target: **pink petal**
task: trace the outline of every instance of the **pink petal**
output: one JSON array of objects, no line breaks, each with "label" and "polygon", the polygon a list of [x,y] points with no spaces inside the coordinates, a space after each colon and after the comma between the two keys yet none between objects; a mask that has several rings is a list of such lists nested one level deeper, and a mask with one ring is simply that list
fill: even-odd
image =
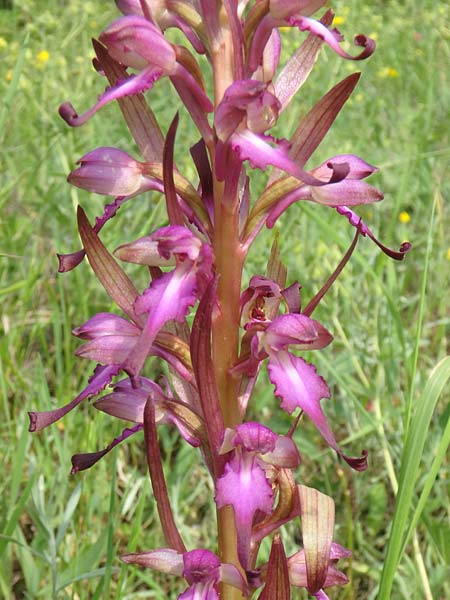
[{"label": "pink petal", "polygon": [[120,365],[111,365],[105,366],[97,365],[94,371],[94,373],[85,389],[73,400],[63,407],[49,411],[39,412],[29,412],[30,423],[29,428],[30,432],[38,431],[52,424],[64,416],[85,399],[95,396],[109,384],[115,376],[120,372]]},{"label": "pink petal", "polygon": [[273,504],[273,494],[271,486],[266,478],[264,470],[258,465],[254,457],[244,454],[240,456],[236,456],[226,464],[224,473],[216,482],[216,504],[220,508],[226,505],[233,505],[238,535],[238,553],[242,565],[245,569],[249,563],[251,532],[253,521],[256,511],[267,513],[271,511]]},{"label": "pink petal", "polygon": [[99,38],[102,43],[108,48],[109,55],[122,64],[138,69],[144,69],[149,65],[157,67],[167,73],[171,72],[174,68],[176,63],[176,53],[172,46],[157,27],[145,18],[138,15],[130,15],[119,18],[106,28]]},{"label": "pink petal", "polygon": [[[162,157],[163,139],[162,133],[154,114],[146,102],[144,98],[143,94],[136,94],[132,96],[119,99],[119,106],[132,135],[135,140],[137,145],[146,161],[160,162]],[[94,39],[92,42],[99,64],[108,79],[110,85],[114,86],[123,79],[129,77],[124,66],[120,64],[109,55],[107,50],[101,43]]]},{"label": "pink petal", "polygon": [[276,386],[275,394],[282,399],[281,407],[290,414],[299,406],[310,417],[321,432],[326,432],[326,436],[332,435],[326,423],[325,416],[320,406],[320,399],[325,398],[330,398],[330,391],[325,381],[317,373],[315,366],[307,363],[304,359],[295,356],[285,351],[271,353],[268,366],[270,381]]},{"label": "pink petal", "polygon": [[357,470],[364,470],[367,466],[367,454],[364,450],[363,456],[355,458],[346,456],[339,448],[320,404],[321,398],[330,398],[330,391],[325,381],[317,373],[316,368],[302,359],[283,350],[270,355],[268,364],[269,378],[275,386],[275,394],[282,399],[281,407],[290,414],[298,407],[308,415],[327,443],[353,468]]},{"label": "pink petal", "polygon": [[59,108],[59,115],[71,126],[76,127],[82,125],[104,106],[115,100],[118,100],[127,96],[141,93],[151,88],[153,85],[163,74],[162,70],[153,66],[145,69],[137,75],[126,78],[113,87],[106,90],[104,94],[100,95],[98,102],[84,113],[79,115],[70,103],[64,103]]},{"label": "pink petal", "polygon": [[315,202],[329,206],[336,207],[342,205],[347,205],[352,206],[371,203],[381,201],[384,196],[381,191],[363,181],[352,179],[346,179],[336,183],[328,184],[321,187],[310,187],[311,199]]},{"label": "pink petal", "polygon": [[276,146],[271,146],[268,142],[273,141],[271,137],[260,134],[256,134],[247,129],[234,133],[231,139],[231,146],[237,153],[241,161],[248,160],[252,168],[258,168],[265,170],[267,166],[271,165],[284,171],[311,186],[324,186],[326,182],[321,181],[314,177],[303,169],[289,157],[289,145],[284,141],[278,141]]},{"label": "pink petal", "polygon": [[116,364],[120,364],[126,360],[126,358],[135,346],[138,340],[139,332],[133,336],[125,335],[108,335],[91,340],[77,348],[75,354],[79,357],[89,359],[107,365]]},{"label": "pink petal", "polygon": [[133,196],[148,190],[156,190],[160,191],[162,187],[159,181],[144,175],[145,165],[135,160],[126,153],[112,147],[100,147],[83,156],[78,162],[80,166],[69,174],[68,182],[78,187],[99,194],[115,196]]},{"label": "pink petal", "polygon": [[112,335],[134,336],[138,335],[140,330],[133,324],[124,318],[114,314],[102,312],[95,315],[85,323],[79,327],[75,328],[71,333],[75,336],[84,339],[94,339],[98,337]]},{"label": "pink petal", "polygon": [[261,343],[266,347],[267,352],[285,349],[290,345],[294,345],[299,349],[309,350],[324,348],[332,342],[333,336],[318,321],[311,319],[307,316],[302,314],[285,314],[279,316],[269,324],[264,333],[260,334]]},{"label": "pink petal", "polygon": [[[240,446],[247,451],[263,454],[274,451],[276,442],[277,436],[271,429],[257,422],[246,422],[236,427],[232,436],[232,442],[227,444],[228,450]],[[229,432],[233,430],[226,430]]]},{"label": "pink petal", "polygon": [[117,418],[133,421],[137,423],[143,423],[143,415],[145,404],[150,395],[154,398],[156,404],[158,399],[163,397],[163,393],[160,387],[152,381],[141,376],[134,385],[138,384],[139,387],[135,387],[129,378],[117,382],[112,393],[104,396],[94,402],[95,408]]},{"label": "pink petal", "polygon": [[178,600],[219,600],[219,596],[215,586],[211,583],[199,583],[191,586],[182,594],[178,596]]},{"label": "pink petal", "polygon": [[333,174],[333,165],[346,163],[349,167],[349,172],[346,179],[363,179],[379,171],[378,168],[368,163],[358,156],[351,154],[340,154],[332,157],[323,162],[320,166],[312,170],[313,175],[327,182]]},{"label": "pink petal", "polygon": [[128,563],[135,564],[169,574],[179,576],[181,576],[183,572],[183,554],[169,548],[163,548],[161,549],[145,552],[126,554],[120,557],[123,562]]},{"label": "pink petal", "polygon": [[354,212],[346,206],[337,206],[336,209],[338,213],[346,217],[351,225],[355,227],[363,236],[367,236],[388,256],[396,260],[403,260],[406,253],[410,250],[412,246],[410,242],[403,242],[398,251],[393,250],[380,242],[360,217]]},{"label": "pink petal", "polygon": [[350,55],[341,48],[340,44],[343,40],[343,38],[337,29],[330,30],[320,22],[310,18],[298,15],[294,15],[287,19],[291,25],[296,26],[302,31],[309,31],[320,38],[334,50],[339,55],[349,60],[360,60],[369,57],[374,51],[376,46],[375,41],[363,35],[356,36],[354,41],[355,45],[364,47],[362,52],[355,56]]},{"label": "pink petal", "polygon": [[98,452],[77,454],[72,456],[72,465],[71,474],[74,474],[80,471],[88,469],[98,462],[99,460],[127,438],[142,430],[144,425],[138,424],[131,428],[124,429],[121,434],[117,437],[104,449]]},{"label": "pink petal", "polygon": [[220,560],[215,554],[208,550],[204,549],[196,549],[183,554],[183,562],[184,564],[183,575],[190,584],[211,580],[216,584],[219,580],[219,576]]}]

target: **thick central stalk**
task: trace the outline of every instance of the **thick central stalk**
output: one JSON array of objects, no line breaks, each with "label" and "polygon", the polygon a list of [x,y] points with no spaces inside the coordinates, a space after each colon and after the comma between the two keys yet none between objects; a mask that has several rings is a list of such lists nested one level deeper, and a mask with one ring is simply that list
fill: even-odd
[{"label": "thick central stalk", "polygon": [[[218,278],[218,310],[213,322],[212,338],[214,367],[222,414],[225,427],[234,427],[241,421],[238,402],[238,382],[229,372],[238,358],[239,342],[240,301],[241,281],[244,254],[239,241],[238,216],[238,200],[232,201],[228,198],[224,198],[224,185],[216,181],[215,190],[215,225],[214,246],[215,262]],[[236,543],[236,531],[232,507],[227,506],[218,510],[218,540],[220,561],[239,565]],[[225,600],[240,600],[242,597],[238,589],[223,585],[221,598]]]},{"label": "thick central stalk", "polygon": [[[239,204],[237,178],[231,186],[217,180],[214,175],[214,251],[216,272],[218,277],[218,289],[217,293],[218,309],[212,323],[212,340],[214,368],[224,426],[232,428],[241,422],[238,401],[238,382],[230,373],[230,369],[237,361],[239,349],[240,300],[242,271],[245,255],[239,240]],[[220,42],[217,40],[212,53],[214,84],[214,103],[216,108],[223,97],[225,91],[233,82],[233,47],[231,34],[226,22],[226,15],[224,10],[221,16],[222,25]],[[237,553],[237,537],[233,510],[229,505],[217,510],[218,542],[218,551],[221,562],[231,563],[241,569]],[[221,584],[220,589],[221,600],[242,600],[242,593],[232,586]],[[214,149],[210,147],[212,165],[214,174]],[[234,165],[230,165],[232,171]]]},{"label": "thick central stalk", "polygon": [[213,356],[216,379],[220,397],[221,407],[225,427],[233,427],[240,422],[238,406],[238,387],[236,378],[230,374],[230,369],[236,362],[238,357],[239,341],[240,300],[243,254],[238,236],[238,223],[237,206],[232,203],[222,202],[218,209],[220,216],[215,218],[214,250],[216,271],[218,276],[218,310],[213,323]]}]

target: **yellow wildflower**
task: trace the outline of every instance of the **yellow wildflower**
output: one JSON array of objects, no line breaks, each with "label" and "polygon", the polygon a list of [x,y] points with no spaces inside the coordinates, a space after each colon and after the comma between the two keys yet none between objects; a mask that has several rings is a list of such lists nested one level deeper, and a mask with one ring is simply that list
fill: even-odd
[{"label": "yellow wildflower", "polygon": [[44,66],[48,61],[50,57],[50,53],[46,50],[42,50],[37,54],[36,59],[37,66],[40,67]]},{"label": "yellow wildflower", "polygon": [[338,26],[344,23],[346,19],[345,18],[344,16],[338,16],[336,15],[333,20],[332,26]]},{"label": "yellow wildflower", "polygon": [[389,67],[385,67],[377,71],[377,73],[378,77],[382,78],[386,78],[390,77],[391,78],[395,78],[399,77],[399,73],[398,72],[395,68]]},{"label": "yellow wildflower", "polygon": [[408,212],[404,211],[401,211],[399,215],[399,221],[402,223],[407,223],[409,222],[411,218]]},{"label": "yellow wildflower", "polygon": [[399,77],[399,73],[398,72],[395,68],[389,67],[387,69],[388,76],[392,78],[396,78]]},{"label": "yellow wildflower", "polygon": [[7,47],[8,46],[8,42],[2,37],[0,37],[0,49],[3,49]]},{"label": "yellow wildflower", "polygon": [[7,71],[5,77],[6,81],[10,82],[12,80],[13,76],[13,72],[11,69]]},{"label": "yellow wildflower", "polygon": [[447,260],[449,260],[450,262],[450,246],[447,250],[446,255]]}]

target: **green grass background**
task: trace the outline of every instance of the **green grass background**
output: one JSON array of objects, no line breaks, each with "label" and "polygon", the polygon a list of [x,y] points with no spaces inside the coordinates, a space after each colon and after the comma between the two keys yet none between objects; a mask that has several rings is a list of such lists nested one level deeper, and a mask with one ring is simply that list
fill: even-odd
[{"label": "green grass background", "polygon": [[[446,362],[425,387],[432,368],[448,353],[450,240],[449,199],[449,76],[450,8],[445,2],[380,0],[333,2],[347,40],[360,31],[377,37],[378,52],[364,64],[341,61],[327,49],[321,53],[318,65],[280,124],[279,133],[287,135],[321,95],[352,71],[363,70],[360,84],[315,156],[315,162],[337,153],[354,152],[382,169],[371,181],[385,191],[385,202],[360,211],[385,243],[395,246],[410,238],[414,247],[403,263],[390,262],[371,242],[362,239],[352,261],[314,315],[335,335],[333,346],[313,356],[318,369],[332,387],[333,397],[325,406],[337,437],[351,454],[369,449],[369,470],[352,474],[323,444],[315,429],[305,421],[297,438],[303,457],[298,479],[330,494],[336,499],[336,540],[352,549],[354,557],[344,565],[351,583],[329,595],[345,599],[450,598],[449,465],[446,456],[449,412]],[[115,310],[85,263],[69,275],[57,275],[55,253],[76,250],[79,244],[75,223],[75,208],[80,202],[92,218],[101,211],[104,198],[71,188],[64,179],[82,154],[100,145],[114,145],[139,156],[116,106],[107,107],[81,129],[71,131],[57,115],[58,104],[69,99],[79,111],[93,102],[103,85],[90,65],[90,39],[118,15],[113,2],[76,0],[23,0],[0,12],[0,295],[2,300],[0,351],[1,436],[0,521],[0,596],[8,599],[177,598],[181,583],[119,563],[118,554],[163,545],[144,461],[142,438],[134,439],[86,473],[69,476],[71,454],[105,447],[121,426],[85,403],[59,423],[38,434],[28,434],[27,409],[45,410],[66,403],[78,393],[92,366],[74,357],[76,342],[70,332],[98,310]],[[344,220],[325,207],[307,204],[292,207],[276,226],[290,282],[298,278],[306,302],[338,262],[354,234]],[[176,516],[190,549],[202,544],[214,549],[212,487],[194,450],[182,444],[173,430],[160,430],[164,461]],[[163,211],[157,195],[140,197],[101,233],[110,249],[144,234],[163,222]],[[394,579],[392,591],[378,591],[394,511],[396,480],[401,470],[403,525],[412,523],[413,530],[399,564],[391,551],[388,562]],[[273,397],[272,388],[261,381],[250,415],[283,432],[290,422]],[[163,81],[147,96],[165,131],[180,103]],[[182,111],[175,156],[187,177],[195,176],[187,151],[197,135]],[[244,277],[264,271],[273,232],[264,232],[251,253]],[[289,527],[285,540],[289,553],[299,546],[300,533],[297,525]],[[397,514],[392,536],[401,546],[406,539]],[[293,49],[301,34],[285,32],[286,47]],[[260,174],[253,178],[254,190],[264,181]],[[431,424],[418,412],[428,407]],[[418,495],[425,488],[425,494],[417,512]]]}]

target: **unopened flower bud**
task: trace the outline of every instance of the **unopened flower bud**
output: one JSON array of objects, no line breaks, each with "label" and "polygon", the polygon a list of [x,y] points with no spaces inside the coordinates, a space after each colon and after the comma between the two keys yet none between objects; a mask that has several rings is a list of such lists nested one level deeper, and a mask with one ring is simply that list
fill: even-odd
[{"label": "unopened flower bud", "polygon": [[100,194],[116,196],[125,196],[135,194],[142,188],[145,181],[142,172],[142,164],[135,160],[125,152],[111,147],[100,147],[83,156],[78,162],[80,166],[68,175],[68,181],[79,188]]}]

